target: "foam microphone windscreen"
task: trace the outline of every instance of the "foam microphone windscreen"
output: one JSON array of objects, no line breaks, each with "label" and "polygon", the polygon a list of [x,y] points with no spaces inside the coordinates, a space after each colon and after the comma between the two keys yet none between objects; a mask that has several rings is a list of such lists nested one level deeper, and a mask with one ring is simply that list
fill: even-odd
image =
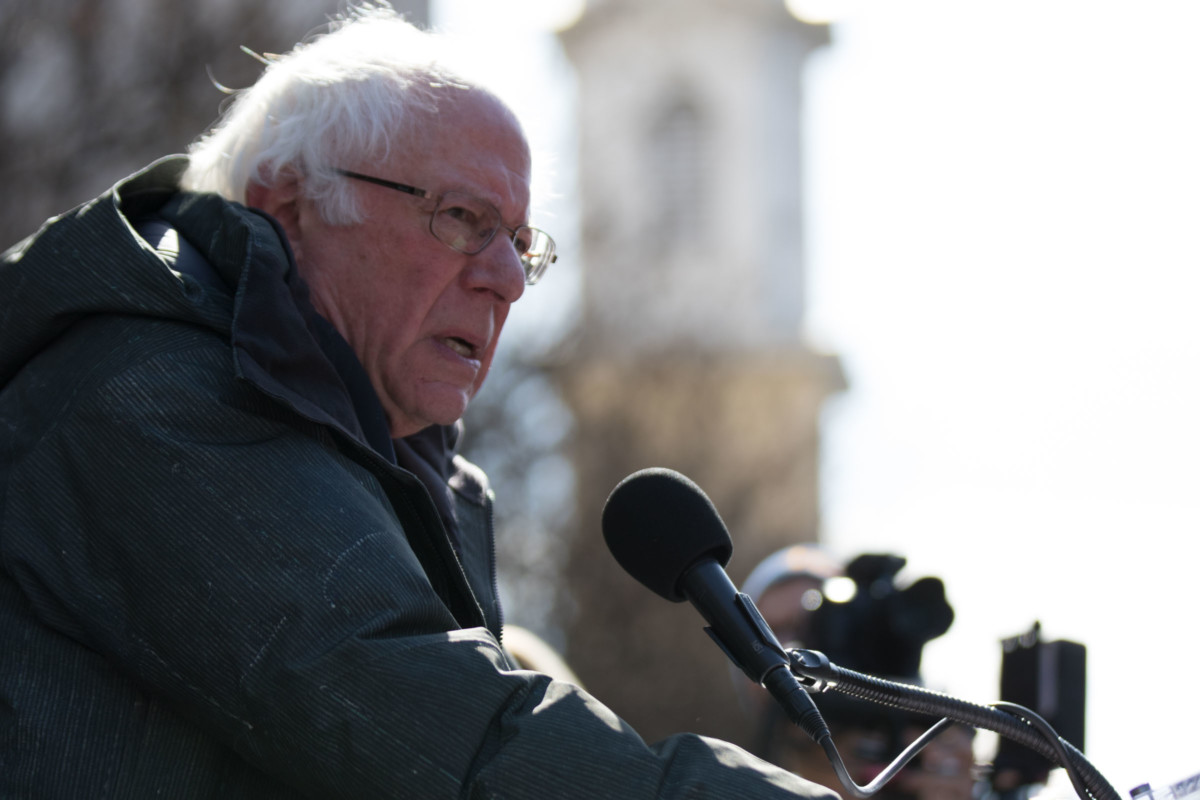
[{"label": "foam microphone windscreen", "polygon": [[710,557],[725,567],[732,554],[732,542],[726,527],[711,501],[695,483],[678,472],[663,468],[649,468],[630,474],[616,486],[606,502],[601,521],[603,535],[614,558],[630,575],[657,594],[675,603],[686,599],[678,587],[679,579],[698,561]]}]

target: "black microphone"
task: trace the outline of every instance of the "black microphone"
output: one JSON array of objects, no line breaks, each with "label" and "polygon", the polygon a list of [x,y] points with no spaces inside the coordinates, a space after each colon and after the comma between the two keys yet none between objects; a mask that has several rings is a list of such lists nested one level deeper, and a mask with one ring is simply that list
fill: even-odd
[{"label": "black microphone", "polygon": [[830,734],[813,701],[790,669],[790,658],[748,596],[737,591],[722,567],[731,559],[733,547],[729,533],[712,502],[699,487],[684,475],[665,468],[650,468],[633,473],[619,483],[606,501],[601,521],[604,538],[614,558],[635,579],[670,602],[690,601],[709,624],[705,631],[748,678],[764,686],[786,710],[790,718],[818,742]]}]

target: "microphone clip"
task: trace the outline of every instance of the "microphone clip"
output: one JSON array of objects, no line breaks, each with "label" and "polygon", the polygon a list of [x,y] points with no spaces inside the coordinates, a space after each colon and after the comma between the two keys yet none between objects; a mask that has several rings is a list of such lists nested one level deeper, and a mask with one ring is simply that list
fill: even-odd
[{"label": "microphone clip", "polygon": [[733,598],[733,608],[727,611],[740,617],[756,634],[753,640],[749,642],[749,651],[743,653],[743,657],[739,658],[735,648],[726,643],[713,625],[703,629],[732,662],[752,680],[761,684],[765,676],[775,665],[789,663],[788,654],[778,641],[749,596],[738,591]]},{"label": "microphone clip", "polygon": [[810,693],[821,693],[837,686],[839,683],[828,657],[818,651],[793,648],[787,650],[790,666],[790,670],[804,689]]}]

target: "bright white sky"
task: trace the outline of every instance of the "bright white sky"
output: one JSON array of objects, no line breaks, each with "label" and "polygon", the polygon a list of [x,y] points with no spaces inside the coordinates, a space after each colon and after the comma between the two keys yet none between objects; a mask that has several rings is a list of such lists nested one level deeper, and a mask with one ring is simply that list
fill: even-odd
[{"label": "bright white sky", "polygon": [[[1200,36],[1200,1],[1012,0],[1005,2],[863,0],[845,4],[830,47],[811,61],[808,81],[809,339],[841,356],[852,388],[827,408],[824,474],[824,542],[842,554],[884,549],[908,556],[911,577],[942,576],[958,617],[949,635],[927,647],[924,668],[931,685],[965,699],[988,703],[998,695],[999,641],[1041,620],[1046,637],[1076,640],[1088,645],[1088,757],[1122,794],[1143,781],[1158,786],[1200,772],[1200,693],[1183,683],[1200,659],[1197,641],[1196,541],[1200,533]],[[537,178],[563,198],[553,227],[572,261],[570,94],[561,57],[523,2],[440,0],[434,22],[505,48],[495,55],[536,145],[559,151],[558,176]],[[518,316],[542,322],[575,286],[569,268],[545,281]]]}]

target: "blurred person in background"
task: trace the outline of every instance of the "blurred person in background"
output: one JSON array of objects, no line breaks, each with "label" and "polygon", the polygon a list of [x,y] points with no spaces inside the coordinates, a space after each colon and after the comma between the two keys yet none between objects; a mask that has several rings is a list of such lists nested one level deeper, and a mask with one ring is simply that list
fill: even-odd
[{"label": "blurred person in background", "polygon": [[519,123],[501,100],[456,68],[446,43],[409,25],[383,3],[353,8],[287,54],[263,56],[267,68],[184,157],[162,159],[7,250],[0,265],[0,753],[0,797],[455,798],[833,798],[835,794],[720,741],[682,734],[651,745],[577,685],[517,667],[504,651],[493,561],[492,496],[485,475],[456,454],[463,412],[486,378],[509,309],[555,259],[552,238],[530,224],[530,152]]},{"label": "blurred person in background", "polygon": [[[902,587],[895,580],[906,560],[892,554],[863,554],[843,565],[817,546],[795,545],[773,553],[754,568],[742,586],[785,647],[821,651],[837,666],[889,680],[921,684],[920,659],[924,644],[948,631],[954,615],[939,578],[924,578]],[[874,779],[904,748],[937,721],[830,691],[814,695],[852,778],[861,786]],[[956,724],[941,733],[875,796],[889,800],[968,800],[976,789],[972,728]],[[754,735],[752,750],[762,757],[827,786],[840,790],[841,784],[822,749],[789,721],[766,692],[750,683],[739,671],[732,676],[741,704],[751,716]]]}]

